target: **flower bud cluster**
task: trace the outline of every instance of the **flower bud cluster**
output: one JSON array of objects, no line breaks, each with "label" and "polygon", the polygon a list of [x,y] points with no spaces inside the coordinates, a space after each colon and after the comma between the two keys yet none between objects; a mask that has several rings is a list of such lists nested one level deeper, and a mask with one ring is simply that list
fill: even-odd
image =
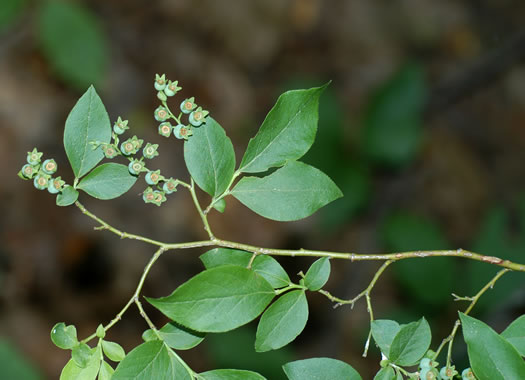
[{"label": "flower bud cluster", "polygon": [[49,193],[55,194],[59,193],[65,187],[65,182],[59,177],[53,177],[58,168],[56,161],[53,159],[47,159],[42,162],[42,153],[35,148],[27,154],[27,162],[18,173],[19,177],[25,180],[33,180],[34,187],[40,190],[48,190]]},{"label": "flower bud cluster", "polygon": [[[194,97],[185,99],[180,105],[180,113],[178,117],[173,114],[166,103],[168,97],[174,96],[182,88],[178,86],[178,81],[167,80],[165,74],[162,75],[156,74],[154,86],[158,92],[157,96],[162,103],[154,112],[154,118],[159,122],[158,131],[159,135],[165,137],[169,137],[173,134],[178,139],[182,139],[186,140],[193,134],[192,129],[200,126],[205,123],[209,112],[196,104]],[[185,124],[180,121],[183,114],[188,115],[188,123]],[[170,119],[175,120],[175,125],[169,122]]]},{"label": "flower bud cluster", "polygon": [[171,178],[166,178],[160,174],[160,170],[155,171],[148,171],[145,178],[147,183],[150,185],[143,193],[143,199],[145,203],[151,203],[159,206],[166,201],[166,195],[175,192],[179,182],[175,179]]}]

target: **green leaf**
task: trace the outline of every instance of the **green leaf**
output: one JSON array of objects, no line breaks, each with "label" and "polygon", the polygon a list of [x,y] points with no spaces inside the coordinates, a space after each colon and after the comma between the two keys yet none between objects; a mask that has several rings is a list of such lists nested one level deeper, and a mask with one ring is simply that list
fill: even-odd
[{"label": "green leaf", "polygon": [[170,347],[174,349],[181,350],[187,350],[192,348],[196,346],[204,340],[205,334],[191,330],[174,322],[170,322],[163,326],[159,331],[165,343]]},{"label": "green leaf", "polygon": [[144,343],[138,346],[128,353],[128,354],[118,365],[113,375],[112,380],[149,380],[153,379],[158,380],[173,380],[173,364],[166,345],[162,342],[158,340]]},{"label": "green leaf", "polygon": [[64,188],[57,196],[56,200],[56,204],[59,206],[68,206],[72,204],[77,200],[79,195],[78,191],[71,186],[68,185],[64,187]]},{"label": "green leaf", "polygon": [[36,34],[45,56],[58,76],[76,89],[83,89],[91,84],[100,82],[106,70],[107,62],[107,44],[104,32],[94,14],[84,7],[72,2],[62,1],[45,1],[39,8]]},{"label": "green leaf", "polygon": [[112,199],[120,196],[125,193],[135,184],[137,177],[130,174],[127,166],[116,163],[106,163],[97,167],[79,182],[77,188],[82,190],[96,198],[104,200]]},{"label": "green leaf", "polygon": [[515,347],[521,356],[525,356],[525,315],[522,315],[512,322],[500,335],[504,338]]},{"label": "green leaf", "polygon": [[265,380],[266,378],[257,373],[251,371],[231,369],[219,369],[205,372],[199,374],[199,379],[206,380]]},{"label": "green leaf", "polygon": [[64,322],[60,322],[53,327],[51,331],[51,339],[54,344],[58,347],[64,349],[71,349],[78,344],[77,333],[75,326],[73,325],[66,326]]},{"label": "green leaf", "polygon": [[329,278],[331,268],[330,263],[328,257],[324,257],[317,260],[311,265],[306,274],[304,280],[304,284],[312,291],[316,291],[320,289],[325,285]]},{"label": "green leaf", "polygon": [[256,335],[255,348],[257,352],[263,352],[280,348],[293,341],[303,330],[308,319],[308,305],[304,290],[295,290],[287,293],[276,300],[264,313],[261,318],[258,326]]},{"label": "green leaf", "polygon": [[303,380],[307,379],[324,380],[333,380],[337,379],[354,380],[360,380],[362,379],[358,372],[346,363],[335,359],[327,358],[313,358],[309,359],[296,361],[285,364],[283,368],[289,380]]},{"label": "green leaf", "polygon": [[84,368],[88,365],[90,361],[92,356],[96,351],[90,347],[85,343],[80,343],[72,349],[72,358],[79,367]]},{"label": "green leaf", "polygon": [[420,149],[423,135],[422,124],[422,115],[427,93],[423,70],[419,65],[407,65],[399,71],[379,89],[375,93],[367,108],[364,120],[362,143],[363,152],[375,161],[394,166],[404,165],[413,160]]},{"label": "green leaf", "polygon": [[115,362],[119,362],[123,360],[124,359],[126,355],[124,349],[117,343],[103,340],[102,343],[102,348],[105,355],[111,360]]},{"label": "green leaf", "polygon": [[289,91],[281,95],[272,109],[268,114],[255,137],[251,139],[240,165],[239,171],[247,173],[263,172],[272,167],[278,167],[283,165],[289,160],[296,160],[303,156],[314,142],[317,128],[319,97],[328,84],[306,90],[299,90]]},{"label": "green leaf", "polygon": [[99,353],[100,353],[99,349],[96,349],[94,354],[92,355],[87,365],[83,368],[77,365],[74,359],[69,360],[69,361],[63,369],[60,376],[60,380],[95,380],[99,371],[101,363],[100,357]]},{"label": "green leaf", "polygon": [[[111,138],[111,127],[109,117],[103,104],[92,85],[78,101],[71,111],[65,123],[64,140],[64,145],[66,153],[76,178],[80,178],[87,173],[103,159],[104,155],[100,147],[94,150],[92,148],[91,142],[99,141],[105,143],[109,143]],[[46,4],[55,4],[55,2],[49,2]]]},{"label": "green leaf", "polygon": [[21,13],[27,1],[25,0],[2,0],[0,3],[0,33],[4,31],[8,27],[12,24]]},{"label": "green leaf", "polygon": [[180,357],[176,356],[173,351],[169,351],[169,355],[171,362],[171,366],[169,372],[169,378],[170,380],[174,379],[179,380],[194,380],[193,375],[189,373],[187,367]]},{"label": "green leaf", "polygon": [[[223,248],[216,248],[207,252],[200,256],[201,261],[202,261],[207,269],[224,265],[236,265],[244,267],[247,267],[252,256],[252,253],[238,250]],[[286,272],[280,264],[273,257],[265,255],[258,255],[254,260],[251,268],[258,274],[264,278],[275,288],[279,288],[287,286],[291,282]]]},{"label": "green leaf", "polygon": [[390,358],[390,348],[393,340],[401,328],[401,327],[396,321],[390,320],[374,320],[371,324],[371,329],[372,335],[376,343],[379,347],[382,353],[388,358]]},{"label": "green leaf", "polygon": [[184,157],[189,173],[201,189],[205,191],[213,197],[221,195],[228,187],[233,177],[235,165],[235,155],[233,146],[231,140],[227,137],[223,128],[212,118],[208,117],[206,123],[198,128],[193,128],[193,135],[184,144]]},{"label": "green leaf", "polygon": [[392,341],[389,360],[400,366],[407,366],[416,364],[424,355],[430,346],[431,340],[431,331],[427,321],[423,317],[419,321],[410,323],[402,326]]},{"label": "green leaf", "polygon": [[44,378],[36,369],[29,360],[26,355],[24,355],[15,348],[10,342],[0,338],[0,365],[2,377],[6,379],[27,380],[40,380]]},{"label": "green leaf", "polygon": [[476,319],[459,312],[462,325],[464,339],[467,345],[470,365],[477,379],[482,380],[519,380],[525,378],[525,363],[516,349],[507,341],[486,324]]},{"label": "green leaf", "polygon": [[100,367],[99,375],[98,380],[111,380],[114,370],[107,362],[103,361]]},{"label": "green leaf", "polygon": [[374,380],[395,380],[396,378],[396,374],[392,367],[388,366],[388,367],[383,368],[375,374]]},{"label": "green leaf", "polygon": [[320,208],[342,196],[341,192],[331,179],[318,169],[303,163],[295,161],[289,161],[286,165],[269,175],[262,178],[254,177],[246,177],[241,179],[231,192],[233,196],[253,211],[267,218],[279,221],[291,221],[301,219],[311,215]]},{"label": "green leaf", "polygon": [[[445,257],[432,257],[423,259],[401,260],[391,267],[396,279],[415,299],[424,304],[438,307],[449,302],[458,276],[455,270],[454,262]],[[386,247],[390,250],[396,252],[401,252],[421,250],[449,249],[449,244],[443,232],[435,222],[410,213],[402,212],[394,212],[387,217],[382,227],[383,238]]]},{"label": "green leaf", "polygon": [[150,303],[171,319],[185,326],[197,331],[208,332],[222,332],[234,329],[247,323],[256,318],[272,300],[275,294],[271,285],[262,277],[248,269],[237,266],[221,266],[201,272],[179,287],[169,296],[156,299],[146,298]]}]

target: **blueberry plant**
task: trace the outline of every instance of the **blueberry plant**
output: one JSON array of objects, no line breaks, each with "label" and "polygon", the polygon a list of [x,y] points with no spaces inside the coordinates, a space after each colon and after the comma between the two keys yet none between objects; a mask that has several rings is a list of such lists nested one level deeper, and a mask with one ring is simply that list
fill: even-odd
[{"label": "blueberry plant", "polygon": [[[129,122],[118,117],[113,125],[100,98],[91,86],[79,100],[66,119],[63,143],[74,177],[73,183],[67,184],[57,173],[57,161],[45,157],[35,148],[27,154],[27,162],[18,173],[22,179],[32,180],[35,187],[56,195],[57,206],[75,206],[97,224],[96,229],[109,231],[121,238],[139,240],[156,248],[128,302],[108,324],[100,324],[92,335],[79,341],[74,324],[58,323],[51,329],[51,341],[60,348],[71,351],[71,358],[62,371],[60,380],[178,379],[183,380],[261,380],[263,376],[253,371],[233,369],[214,369],[201,373],[195,371],[179,356],[180,350],[189,350],[203,341],[207,334],[233,330],[260,317],[254,340],[256,352],[275,350],[290,344],[303,330],[308,320],[308,293],[317,292],[325,296],[337,306],[350,305],[365,300],[370,320],[370,328],[363,355],[367,355],[369,344],[376,344],[381,351],[375,380],[424,379],[504,379],[525,379],[525,316],[518,317],[500,335],[483,322],[468,315],[482,296],[508,271],[525,271],[525,265],[460,249],[373,254],[343,253],[302,249],[290,250],[261,247],[221,239],[215,235],[207,217],[212,212],[224,212],[230,195],[259,215],[277,221],[293,221],[308,217],[320,208],[342,196],[338,187],[325,173],[299,160],[313,144],[317,130],[319,98],[326,86],[290,91],[281,95],[266,117],[255,137],[250,140],[241,161],[237,166],[232,143],[219,123],[192,98],[183,99],[176,112],[167,104],[181,89],[176,82],[157,75],[153,84],[161,104],[153,113],[161,136],[183,140],[184,159],[191,178],[186,182],[160,172],[152,164],[159,153],[157,144],[148,143],[136,136],[129,137]],[[431,329],[424,317],[408,324],[400,324],[394,320],[376,319],[373,312],[371,292],[382,274],[396,261],[437,256],[460,257],[502,267],[474,296],[454,298],[469,303],[440,345],[431,349]],[[80,192],[101,200],[113,199],[126,193],[143,174],[145,183],[142,196],[144,202],[161,207],[179,188],[189,192],[206,234],[207,240],[169,243],[121,231],[91,212],[78,200]],[[200,257],[204,269],[161,299],[143,296],[143,285],[154,264],[167,251],[199,247],[206,251]],[[364,290],[351,299],[340,299],[323,288],[329,279],[332,260],[374,260],[384,262]],[[289,380],[327,379],[356,380],[362,377],[349,363],[330,358],[319,357],[293,361],[282,366]],[[132,306],[136,306],[149,328],[142,333],[143,343],[127,353],[119,344],[106,339],[106,334]],[[293,280],[275,258],[281,256],[305,256],[318,259]],[[470,368],[455,368],[451,348],[460,326],[468,349]],[[142,302],[148,302],[169,318],[170,322],[161,327],[155,325],[145,312]],[[203,207],[197,196],[197,186],[210,196],[209,203]]]}]

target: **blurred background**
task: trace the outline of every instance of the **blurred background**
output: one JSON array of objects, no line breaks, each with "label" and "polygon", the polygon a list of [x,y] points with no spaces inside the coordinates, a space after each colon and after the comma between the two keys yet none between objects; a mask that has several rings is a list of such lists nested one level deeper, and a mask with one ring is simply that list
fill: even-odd
[{"label": "blurred background", "polygon": [[[330,174],[346,196],[301,222],[283,223],[265,220],[229,198],[225,214],[213,213],[209,219],[217,237],[268,247],[320,249],[364,253],[460,247],[525,263],[525,64],[524,1],[514,0],[455,1],[408,0],[373,1],[269,0],[239,1],[187,0],[129,1],[103,0],[54,1],[6,0],[0,1],[0,357],[1,379],[56,379],[70,354],[55,347],[48,338],[51,327],[60,320],[77,326],[80,338],[91,334],[100,322],[108,323],[130,297],[154,248],[93,230],[94,223],[74,207],[56,208],[54,197],[15,177],[33,146],[58,162],[60,176],[72,181],[61,139],[65,120],[72,106],[91,83],[95,85],[113,122],[119,115],[130,121],[131,133],[161,145],[153,165],[172,176],[187,179],[180,140],[160,138],[152,112],[159,104],[153,87],[154,73],[164,73],[184,87],[173,107],[189,95],[211,112],[234,142],[238,159],[281,92],[332,82],[321,98],[318,140],[303,160]],[[254,352],[255,322],[228,334],[209,335],[201,345],[180,355],[197,371],[223,367],[257,369],[269,379],[284,379],[280,366],[287,361],[318,356],[334,357],[352,364],[367,380],[377,371],[380,356],[374,346],[366,359],[361,357],[369,323],[363,300],[353,308],[336,308],[323,296],[309,293],[310,317],[306,330],[290,347],[261,355]],[[388,268],[371,295],[376,317],[406,323],[425,316],[432,326],[434,349],[450,332],[457,315],[467,304],[452,302],[451,293],[474,295],[498,270],[489,265],[449,257],[399,262]],[[80,197],[87,208],[120,229],[171,243],[206,238],[187,192],[179,191],[161,208],[142,203],[140,192],[146,187],[140,180],[129,193],[112,202]],[[483,297],[473,313],[499,331],[525,310],[523,275],[510,273]],[[154,297],[164,296],[203,268],[198,257],[205,249],[166,253],[149,275],[143,294]],[[332,275],[326,289],[341,298],[351,298],[366,287],[380,263],[332,261]],[[107,336],[129,350],[141,342],[141,334],[147,327],[133,308]],[[314,260],[279,258],[293,279]],[[466,365],[466,350],[459,335],[454,352],[459,369]],[[166,320],[148,306],[149,313],[160,327]],[[208,204],[207,194],[198,193],[203,204]]]}]

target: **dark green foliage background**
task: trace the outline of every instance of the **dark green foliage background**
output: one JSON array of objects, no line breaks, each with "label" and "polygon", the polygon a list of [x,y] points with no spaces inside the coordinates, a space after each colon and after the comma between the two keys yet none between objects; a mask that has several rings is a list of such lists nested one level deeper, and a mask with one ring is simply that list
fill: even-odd
[{"label": "dark green foliage background", "polygon": [[[523,262],[525,247],[524,144],[525,68],[513,61],[496,76],[473,72],[469,67],[513,38],[520,31],[524,4],[518,1],[473,5],[425,1],[414,7],[407,1],[381,2],[253,1],[226,8],[211,0],[195,7],[191,1],[148,3],[89,0],[72,2],[39,2],[8,0],[0,2],[0,196],[0,319],[0,367],[18,379],[56,379],[67,354],[50,345],[49,330],[59,319],[77,325],[80,337],[91,333],[101,321],[108,321],[128,298],[150,254],[144,246],[91,231],[92,224],[72,208],[57,208],[53,198],[14,177],[30,146],[39,145],[45,156],[57,159],[60,175],[73,182],[61,142],[66,115],[88,86],[95,83],[113,122],[119,114],[130,120],[131,131],[159,144],[158,168],[170,175],[186,178],[181,143],[158,137],[152,114],[157,102],[152,86],[155,71],[180,81],[184,96],[194,96],[224,128],[233,141],[237,162],[279,94],[287,89],[317,86],[333,80],[321,97],[317,141],[303,160],[331,176],[345,196],[304,221],[287,224],[263,220],[230,197],[225,214],[211,214],[210,221],[219,237],[263,246],[369,252],[458,247]],[[349,362],[367,379],[378,364],[374,346],[367,360],[360,357],[367,325],[364,307],[332,309],[326,299],[314,296],[309,302],[310,316],[305,332],[290,347],[274,352],[257,354],[253,349],[255,324],[230,333],[209,336],[200,347],[182,355],[195,370],[230,367],[258,370],[270,379],[278,379],[281,364],[303,357],[329,356]],[[451,303],[450,291],[470,296],[497,271],[489,265],[450,259],[419,259],[391,265],[373,293],[376,317],[407,323],[425,316],[432,327],[434,344],[451,329],[459,303]],[[89,207],[121,229],[168,241],[184,241],[202,238],[202,230],[187,193],[176,194],[161,210],[142,203],[134,187],[127,195],[113,202],[89,200]],[[482,298],[474,314],[499,332],[525,308],[519,296],[524,288],[519,274],[508,274]],[[203,268],[197,257],[205,251],[196,250],[162,258],[163,263],[154,269],[144,292],[151,297],[162,297]],[[377,264],[336,262],[327,288],[340,297],[353,297],[367,284]],[[133,315],[111,332],[111,340],[119,342],[128,350],[138,344],[143,323],[138,315]],[[290,276],[307,269],[313,260],[281,259]],[[482,84],[461,93],[457,84],[460,78],[476,78]],[[167,321],[150,309],[159,327]],[[457,359],[466,356],[466,347],[458,348]]]}]

